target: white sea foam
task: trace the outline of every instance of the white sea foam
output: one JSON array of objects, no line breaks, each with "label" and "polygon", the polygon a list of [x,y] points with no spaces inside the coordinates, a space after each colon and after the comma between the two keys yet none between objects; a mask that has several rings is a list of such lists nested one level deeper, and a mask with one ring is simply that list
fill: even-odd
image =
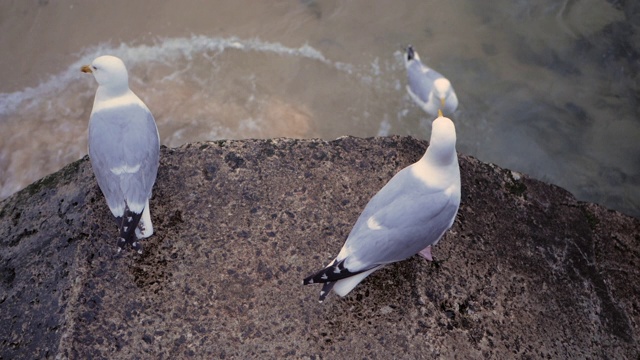
[{"label": "white sea foam", "polygon": [[[194,35],[190,37],[174,38],[160,38],[152,44],[132,45],[121,43],[116,46],[108,44],[101,44],[87,49],[78,55],[78,60],[71,64],[62,72],[52,75],[45,81],[34,87],[29,87],[22,90],[10,93],[0,93],[0,116],[9,114],[21,109],[21,111],[28,110],[35,105],[34,100],[41,101],[43,95],[52,94],[68,87],[70,83],[78,80],[82,75],[79,70],[81,66],[89,63],[98,56],[109,54],[119,57],[130,67],[140,63],[157,62],[165,64],[173,64],[177,58],[193,59],[194,56],[209,52],[220,53],[228,49],[262,52],[301,58],[316,60],[340,71],[351,73],[353,69],[351,65],[328,60],[322,53],[306,43],[298,48],[284,46],[279,43],[267,42],[257,39],[242,39],[235,37],[223,38]],[[186,69],[182,69],[168,75],[165,80],[171,80],[180,75]]]}]

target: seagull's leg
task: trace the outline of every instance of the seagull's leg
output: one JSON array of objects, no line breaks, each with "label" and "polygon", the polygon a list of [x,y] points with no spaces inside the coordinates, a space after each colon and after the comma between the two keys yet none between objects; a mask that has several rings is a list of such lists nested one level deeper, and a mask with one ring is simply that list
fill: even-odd
[{"label": "seagull's leg", "polygon": [[420,257],[421,256],[428,261],[433,261],[433,258],[431,252],[431,244],[424,249],[419,252]]}]

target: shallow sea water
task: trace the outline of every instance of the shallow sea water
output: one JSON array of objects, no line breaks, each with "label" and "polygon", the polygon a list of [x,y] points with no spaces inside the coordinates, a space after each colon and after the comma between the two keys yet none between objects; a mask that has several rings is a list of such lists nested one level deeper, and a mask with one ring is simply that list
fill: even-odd
[{"label": "shallow sea water", "polygon": [[225,139],[285,137],[333,139],[343,135],[370,136],[397,134],[429,139],[431,118],[413,104],[406,93],[402,50],[412,43],[424,62],[450,78],[461,102],[459,109],[452,117],[458,131],[458,151],[564,187],[582,200],[597,202],[635,216],[640,216],[640,131],[639,46],[640,6],[631,1],[581,0],[509,1],[505,0],[379,1],[169,1],[161,4],[123,1],[102,2],[41,0],[37,2],[4,2],[0,4],[0,79],[0,199],[5,197],[86,154],[86,129],[97,83],[79,71],[80,66],[105,53],[121,57],[129,68],[131,88],[146,102],[156,118],[163,144],[171,147],[194,141]]}]

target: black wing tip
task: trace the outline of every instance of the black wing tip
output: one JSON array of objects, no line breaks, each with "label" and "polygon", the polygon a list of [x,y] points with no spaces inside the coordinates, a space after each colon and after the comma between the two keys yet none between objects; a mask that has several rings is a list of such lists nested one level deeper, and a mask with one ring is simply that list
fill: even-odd
[{"label": "black wing tip", "polygon": [[138,254],[142,254],[142,246],[139,241],[135,240],[131,245],[132,249],[136,251]]},{"label": "black wing tip", "polygon": [[320,283],[326,284],[329,283],[335,283],[336,281],[344,279],[353,276],[367,270],[352,272],[344,267],[345,258],[338,262],[334,260],[331,264],[314,274],[309,276],[303,280],[303,284],[306,285]]},{"label": "black wing tip", "polygon": [[117,244],[118,248],[118,252],[122,251],[128,243],[131,247],[131,248],[140,254],[142,254],[142,247],[136,235],[135,231],[139,224],[142,216],[142,212],[138,213],[130,210],[127,204],[123,214],[121,217],[116,217],[116,221],[118,222],[120,235],[119,236]]},{"label": "black wing tip", "polygon": [[321,270],[303,279],[303,285],[307,285],[327,282],[325,281],[321,281],[322,275],[330,269],[335,265],[336,261],[334,259],[334,261]]},{"label": "black wing tip", "polygon": [[335,283],[336,282],[326,282],[320,292],[319,299],[319,303],[323,303],[328,295],[332,289]]},{"label": "black wing tip", "polygon": [[339,262],[334,261],[328,266],[316,273],[303,279],[303,285],[307,285],[319,283],[324,284],[319,295],[319,303],[323,303],[331,291],[337,281],[360,273],[361,271],[352,273],[344,267],[345,258]]},{"label": "black wing tip", "polygon": [[413,45],[408,45],[406,50],[407,54],[407,60],[413,60],[415,57],[415,52],[412,46]]},{"label": "black wing tip", "polygon": [[[319,283],[326,283],[333,280],[330,279],[328,274],[335,273],[338,266],[343,264],[344,260],[337,264],[335,260],[334,261],[321,270],[303,279],[303,285],[307,285]],[[337,271],[340,273],[340,270]]]},{"label": "black wing tip", "polygon": [[125,247],[127,243],[127,240],[121,237],[119,237],[117,242],[118,252],[121,252]]},{"label": "black wing tip", "polygon": [[139,254],[142,254],[143,252],[142,246],[139,240],[129,241],[128,240],[121,237],[120,237],[117,242],[117,246],[118,248],[117,252],[120,253],[126,248],[127,244],[130,244],[131,248]]}]

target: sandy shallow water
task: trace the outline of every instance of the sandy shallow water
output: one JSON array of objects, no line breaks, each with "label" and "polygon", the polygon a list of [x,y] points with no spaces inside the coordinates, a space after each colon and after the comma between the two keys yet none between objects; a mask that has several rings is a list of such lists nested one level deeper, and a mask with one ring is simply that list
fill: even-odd
[{"label": "sandy shallow water", "polygon": [[640,217],[640,108],[638,82],[640,5],[604,0],[544,1],[469,0],[439,1],[171,1],[160,4],[145,2],[52,1],[0,2],[0,142],[0,198],[4,198],[41,177],[86,154],[86,128],[96,86],[94,79],[79,72],[80,66],[105,53],[122,57],[129,69],[131,87],[148,104],[158,123],[163,144],[176,147],[186,142],[227,138],[310,137],[333,139],[343,135],[368,136],[399,134],[428,139],[431,119],[411,102],[404,89],[406,83],[401,50],[412,43],[425,62],[450,78],[462,105],[452,117],[458,130],[459,151],[567,188],[582,200],[597,202]]}]

